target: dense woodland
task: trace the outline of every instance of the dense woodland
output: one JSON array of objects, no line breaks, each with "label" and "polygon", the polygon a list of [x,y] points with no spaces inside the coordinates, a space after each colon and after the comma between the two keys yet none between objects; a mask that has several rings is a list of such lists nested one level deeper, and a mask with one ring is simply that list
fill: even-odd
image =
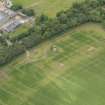
[{"label": "dense woodland", "polygon": [[[55,18],[50,18],[47,16],[46,16],[43,14],[39,16],[35,19],[35,23],[33,27],[29,29],[26,33],[22,33],[16,37],[15,38],[11,38],[5,35],[1,36],[0,37],[0,65],[2,65],[6,64],[12,60],[14,58],[23,53],[28,49],[32,48],[33,47],[50,38],[51,38],[62,35],[65,32],[71,30],[76,27],[82,24],[89,22],[94,22],[101,23],[105,28],[105,0],[95,0],[91,1],[87,0],[85,2],[79,3],[74,3],[72,7],[64,11],[59,11],[61,12],[57,13]],[[29,15],[34,15],[33,14],[33,11],[31,10],[30,9],[31,13],[28,11]],[[23,12],[27,13],[28,12],[24,10]],[[16,7],[19,8],[23,8],[21,7]]]}]

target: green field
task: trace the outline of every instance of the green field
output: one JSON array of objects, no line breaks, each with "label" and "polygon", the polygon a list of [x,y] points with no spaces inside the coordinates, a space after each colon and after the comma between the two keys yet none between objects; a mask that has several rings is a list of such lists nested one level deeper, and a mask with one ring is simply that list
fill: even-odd
[{"label": "green field", "polygon": [[105,105],[105,98],[104,100],[105,94],[105,59],[105,32],[102,28],[101,26],[93,24],[87,24],[80,27],[79,27],[71,32],[69,32],[60,37],[53,39],[42,44],[30,51],[27,51],[27,53],[23,55],[14,61],[10,64],[0,69],[0,105]]},{"label": "green field", "polygon": [[32,8],[38,13],[44,13],[50,16],[55,16],[56,12],[58,12],[62,10],[64,10],[68,8],[73,4],[71,3],[83,1],[85,0],[61,0],[63,1],[59,0],[12,0],[14,4],[20,4],[27,8]]},{"label": "green field", "polygon": [[[63,35],[53,39],[51,39],[28,51],[7,65],[0,68],[0,105],[105,105],[105,98],[104,100],[105,94],[105,57],[105,31],[100,24],[95,24],[89,23],[78,27],[69,32],[67,32]],[[38,14],[43,13],[49,16],[53,17],[58,12],[66,9],[72,6],[72,2],[80,2],[85,0],[27,0],[13,0],[13,4],[21,4],[25,8],[33,8]],[[16,30],[16,32],[10,33],[11,37],[15,37],[19,34],[27,31],[28,25],[25,25]]]}]

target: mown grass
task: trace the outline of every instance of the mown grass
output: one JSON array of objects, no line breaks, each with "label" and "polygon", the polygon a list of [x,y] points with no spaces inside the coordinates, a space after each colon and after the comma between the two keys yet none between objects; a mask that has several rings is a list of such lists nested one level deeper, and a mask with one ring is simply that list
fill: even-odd
[{"label": "mown grass", "polygon": [[63,1],[59,0],[12,0],[14,4],[20,4],[27,8],[32,8],[38,13],[43,13],[52,17],[53,15],[54,17],[56,13],[62,10],[64,10],[70,7],[70,5],[71,7],[74,2],[80,2],[85,0],[61,0]]},{"label": "mown grass", "polygon": [[[76,29],[71,32],[66,33],[65,35],[51,40],[44,43],[31,51],[28,52],[17,59],[10,64],[2,68],[1,67],[0,80],[0,105],[54,105],[104,105],[105,103],[104,96],[105,98],[105,92],[104,94],[105,88],[105,55],[105,51],[104,47],[105,43],[105,31],[98,25],[90,24],[86,24]],[[56,50],[52,49],[56,47]]]}]

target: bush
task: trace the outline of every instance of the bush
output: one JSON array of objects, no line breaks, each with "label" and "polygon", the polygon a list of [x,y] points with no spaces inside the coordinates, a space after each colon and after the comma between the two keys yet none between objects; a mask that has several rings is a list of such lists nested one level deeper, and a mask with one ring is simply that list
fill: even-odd
[{"label": "bush", "polygon": [[21,13],[22,11],[22,13],[27,15],[28,16],[35,16],[35,13],[33,9],[22,9]]}]

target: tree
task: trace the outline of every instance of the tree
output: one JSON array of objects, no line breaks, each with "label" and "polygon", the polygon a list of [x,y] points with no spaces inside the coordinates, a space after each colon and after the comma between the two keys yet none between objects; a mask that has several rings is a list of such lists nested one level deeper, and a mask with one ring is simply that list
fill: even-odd
[{"label": "tree", "polygon": [[26,14],[28,16],[35,16],[35,13],[33,9],[22,9],[22,13]]},{"label": "tree", "polygon": [[16,4],[12,6],[11,9],[15,11],[23,9],[24,8],[20,5]]}]

